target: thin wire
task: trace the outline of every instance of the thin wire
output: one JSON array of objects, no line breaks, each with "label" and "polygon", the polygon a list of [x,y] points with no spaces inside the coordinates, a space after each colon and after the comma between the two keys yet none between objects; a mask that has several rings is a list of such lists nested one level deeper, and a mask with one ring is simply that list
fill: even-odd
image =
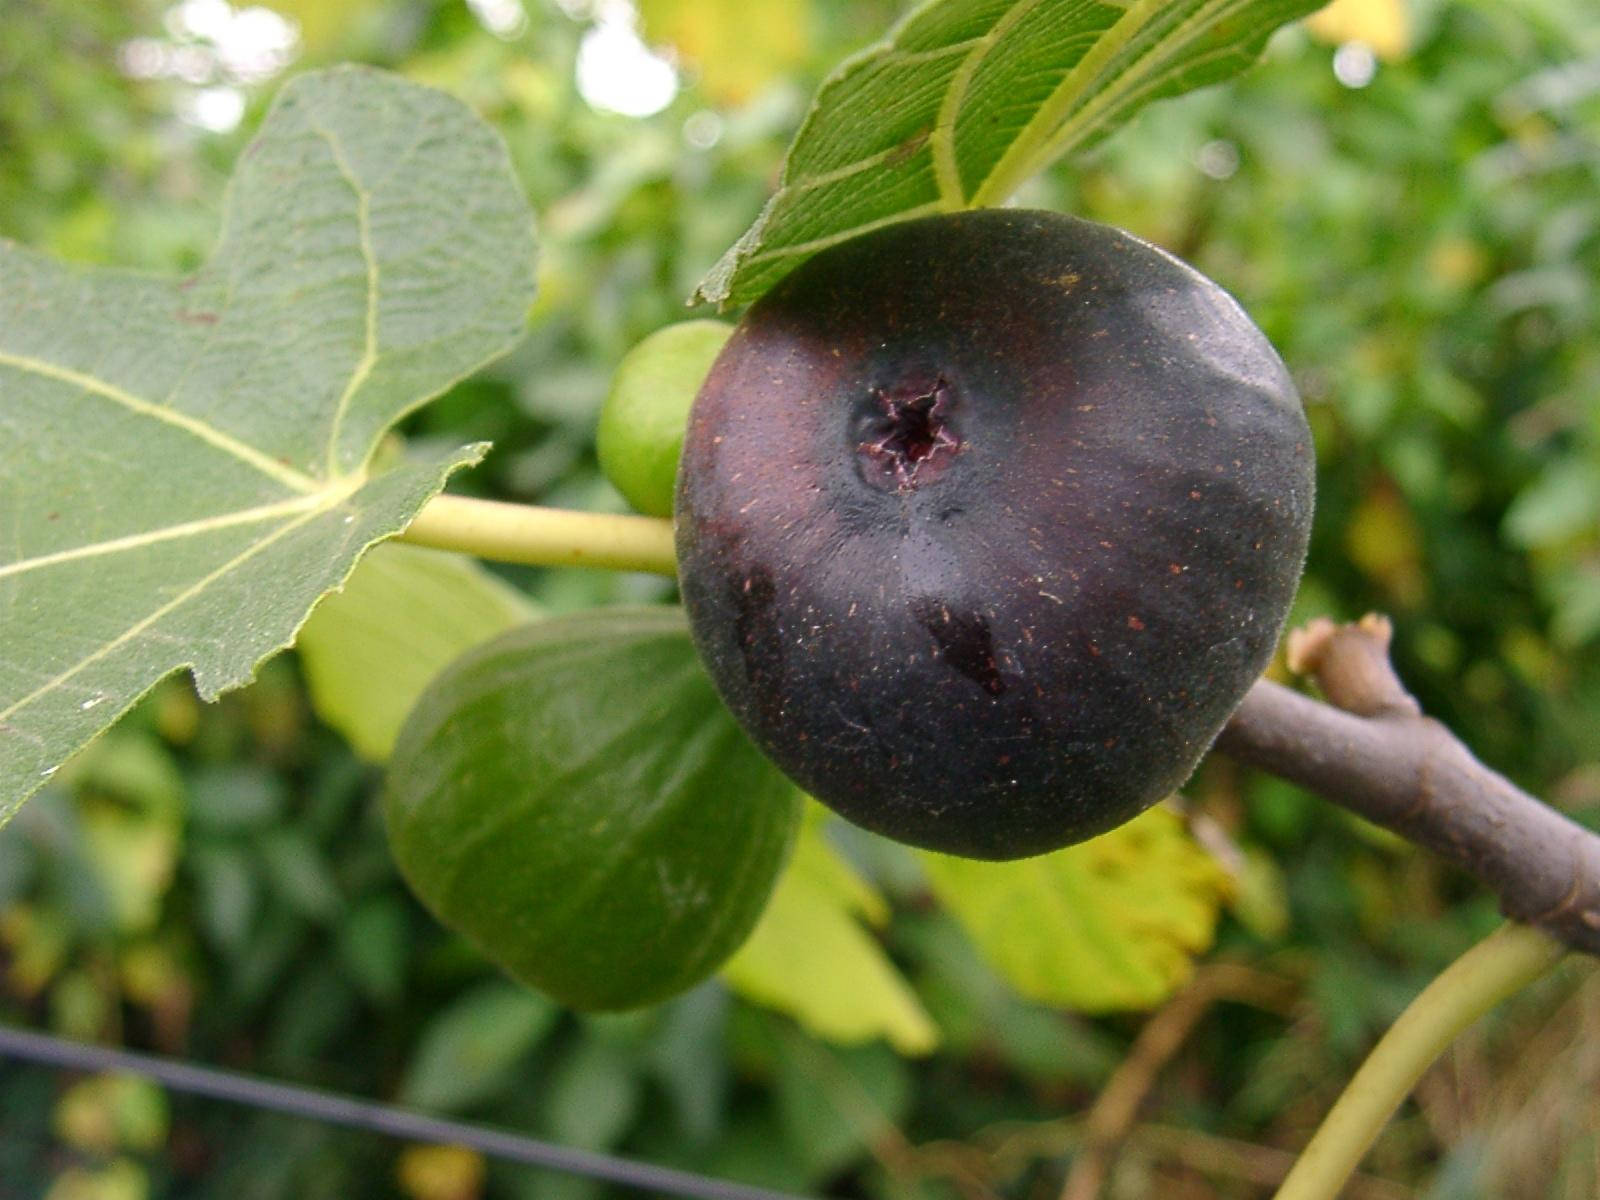
[{"label": "thin wire", "polygon": [[396,1107],[153,1056],[75,1042],[50,1035],[0,1026],[0,1056],[88,1072],[119,1072],[148,1077],[174,1090],[410,1140],[464,1146],[501,1160],[595,1178],[646,1191],[701,1200],[805,1200],[795,1195],[539,1141],[501,1130],[422,1115]]}]

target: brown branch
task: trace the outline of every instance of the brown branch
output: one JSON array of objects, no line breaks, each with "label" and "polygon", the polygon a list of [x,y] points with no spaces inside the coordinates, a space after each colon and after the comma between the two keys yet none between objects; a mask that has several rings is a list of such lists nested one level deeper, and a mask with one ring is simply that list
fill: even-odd
[{"label": "brown branch", "polygon": [[1216,748],[1233,759],[1286,778],[1432,851],[1478,878],[1497,894],[1507,917],[1538,927],[1576,949],[1600,955],[1600,838],[1487,768],[1442,724],[1425,716],[1396,676],[1388,657],[1391,628],[1386,619],[1370,615],[1357,624],[1339,626],[1321,619],[1289,637],[1290,668],[1311,675],[1328,700],[1325,704],[1264,679],[1254,685],[1219,737]]},{"label": "brown branch", "polygon": [[1099,1196],[1119,1145],[1133,1129],[1140,1108],[1159,1075],[1215,1002],[1230,999],[1281,1013],[1294,1000],[1295,985],[1289,981],[1236,964],[1216,963],[1201,967],[1190,981],[1144,1024],[1130,1050],[1095,1101],[1086,1118],[1084,1148],[1075,1156],[1061,1193],[1061,1200],[1094,1200]]}]

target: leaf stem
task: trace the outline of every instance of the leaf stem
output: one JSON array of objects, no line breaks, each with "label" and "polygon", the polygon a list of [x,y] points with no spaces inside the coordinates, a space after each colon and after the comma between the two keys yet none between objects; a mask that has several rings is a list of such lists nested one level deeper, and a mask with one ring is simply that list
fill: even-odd
[{"label": "leaf stem", "polygon": [[1508,922],[1461,956],[1424,989],[1377,1044],[1330,1111],[1275,1196],[1275,1200],[1334,1200],[1385,1124],[1426,1070],[1457,1036],[1490,1009],[1548,971],[1569,951],[1566,946],[1535,928]]},{"label": "leaf stem", "polygon": [[549,566],[583,566],[676,576],[673,526],[669,520],[644,516],[593,513],[508,503],[441,494],[430,501],[400,537],[404,542],[466,553],[491,560]]}]

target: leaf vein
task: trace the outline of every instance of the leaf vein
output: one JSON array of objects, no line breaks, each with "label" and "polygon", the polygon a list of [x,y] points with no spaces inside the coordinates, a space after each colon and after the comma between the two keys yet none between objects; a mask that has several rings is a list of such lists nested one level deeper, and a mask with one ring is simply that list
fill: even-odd
[{"label": "leaf vein", "polygon": [[[1117,76],[1054,134],[1044,152],[1049,157],[1070,145],[1087,120],[1092,120],[1098,113],[1121,104],[1131,103],[1166,83],[1171,77],[1172,61],[1215,25],[1249,6],[1251,0],[1213,0],[1204,4],[1163,41],[1161,59],[1133,64]],[[1183,73],[1193,73],[1201,65],[1238,54],[1237,43],[1225,43],[1208,53],[1183,60]]]},{"label": "leaf vein", "polygon": [[0,365],[76,387],[117,404],[138,415],[147,417],[181,430],[240,460],[295,492],[311,494],[320,488],[319,482],[203,421],[180,411],[154,404],[110,383],[85,373],[28,356],[0,350]]},{"label": "leaf vein", "polygon": [[[179,593],[117,636],[0,712],[0,722],[4,722],[48,693],[62,686],[83,670],[106,657],[151,628],[164,617],[197,596],[212,584],[294,530],[344,503],[353,489],[340,489],[325,502],[260,539]],[[192,651],[194,639],[180,643]]]},{"label": "leaf vein", "polygon": [[[1201,0],[1190,15],[1178,21],[1173,32],[1158,40],[1160,58],[1137,55],[1118,68],[1116,58],[1148,32],[1153,23],[1170,13],[1170,0],[1142,0],[1123,15],[1073,67],[999,159],[974,195],[974,205],[997,202],[1037,169],[1061,153],[1105,111],[1166,81],[1165,69],[1183,48],[1236,10],[1248,6],[1250,0],[1236,0],[1232,3]],[[1109,71],[1109,77],[1099,81],[1096,76]]]},{"label": "leaf vein", "polygon": [[[292,514],[325,502],[327,493],[311,493],[276,503],[263,505],[190,521],[25,559],[20,559],[0,566],[0,578],[16,575],[66,562],[142,548],[162,542]],[[339,488],[340,499],[347,494],[347,489]]]},{"label": "leaf vein", "polygon": [[366,292],[363,351],[338,400],[329,432],[327,470],[331,478],[340,476],[339,448],[343,425],[354,397],[366,381],[377,361],[377,316],[380,275],[378,262],[372,243],[370,206],[371,194],[361,183],[346,155],[337,133],[309,119],[309,127],[328,144],[336,169],[355,195],[359,246],[366,272]]},{"label": "leaf vein", "polygon": [[1010,8],[972,47],[954,73],[940,105],[931,139],[938,190],[946,208],[958,208],[966,205],[965,191],[956,155],[955,123],[963,100],[978,68],[1000,39],[1038,5],[1041,0],[1022,0]]}]

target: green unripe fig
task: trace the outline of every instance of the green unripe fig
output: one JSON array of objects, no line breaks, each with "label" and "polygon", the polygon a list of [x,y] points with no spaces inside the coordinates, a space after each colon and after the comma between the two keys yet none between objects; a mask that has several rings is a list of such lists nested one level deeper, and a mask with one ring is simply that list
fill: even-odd
[{"label": "green unripe fig", "polygon": [[897,223],[816,254],[749,309],[698,393],[685,439],[676,515],[680,583],[696,643],[723,698],[757,744],[803,788],[854,822],[908,843],[967,856],[1004,859],[1043,853],[1121,824],[1182,784],[1271,656],[1302,571],[1312,516],[1313,454],[1307,422],[1287,371],[1268,341],[1224,290],[1172,256],[1120,230],[1056,214],[992,209]]},{"label": "green unripe fig", "polygon": [[688,411],[707,372],[733,329],[721,321],[704,319],[684,322],[660,329],[634,346],[619,364],[602,408],[597,431],[597,453],[602,470],[635,510],[646,515],[668,517],[672,512],[675,478]]},{"label": "green unripe fig", "polygon": [[427,906],[513,976],[574,1008],[605,1011],[654,1003],[700,982],[726,959],[754,927],[787,857],[799,822],[799,794],[748,741],[721,704],[694,653],[680,609],[595,609],[510,630],[454,663],[431,684],[402,727],[390,760],[384,807],[393,853],[409,884]]}]

